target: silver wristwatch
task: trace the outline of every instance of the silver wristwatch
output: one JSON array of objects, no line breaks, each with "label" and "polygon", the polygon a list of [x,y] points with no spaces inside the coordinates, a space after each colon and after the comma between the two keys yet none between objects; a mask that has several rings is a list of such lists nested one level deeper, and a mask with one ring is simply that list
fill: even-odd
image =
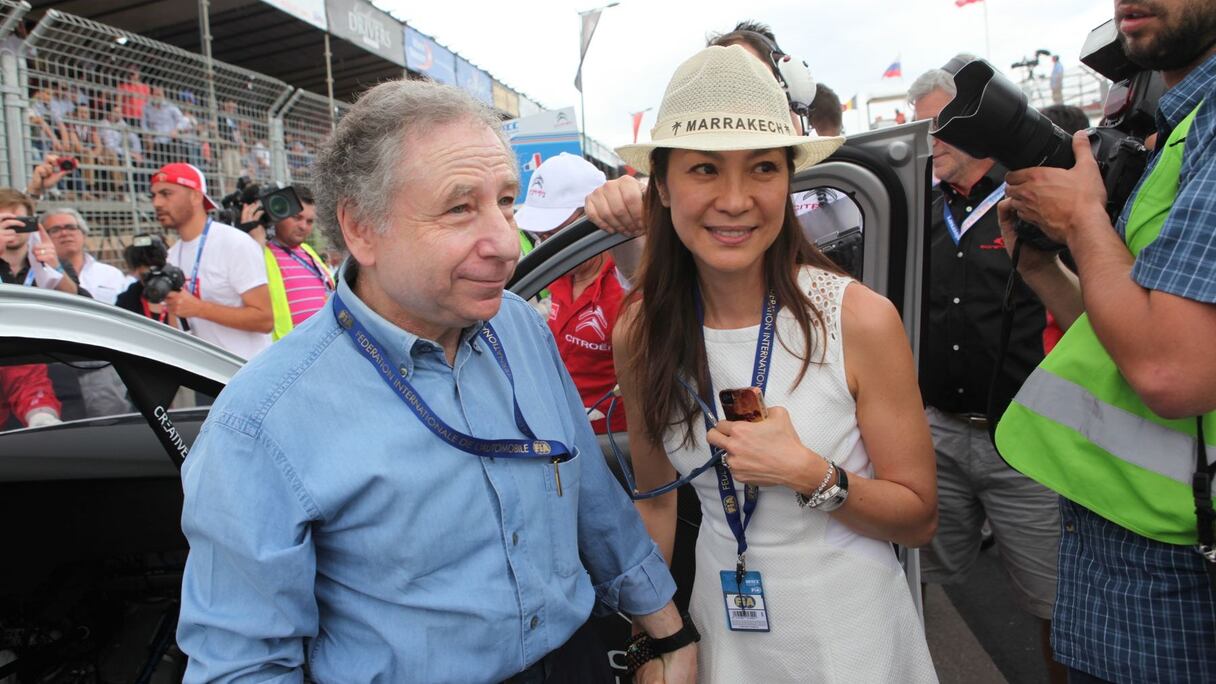
[{"label": "silver wristwatch", "polygon": [[800,492],[796,492],[796,498],[800,507],[808,507],[825,512],[831,512],[840,508],[848,498],[848,480],[846,471],[832,464],[832,468],[837,471],[837,482],[823,491],[818,490],[809,497],[805,496]]}]

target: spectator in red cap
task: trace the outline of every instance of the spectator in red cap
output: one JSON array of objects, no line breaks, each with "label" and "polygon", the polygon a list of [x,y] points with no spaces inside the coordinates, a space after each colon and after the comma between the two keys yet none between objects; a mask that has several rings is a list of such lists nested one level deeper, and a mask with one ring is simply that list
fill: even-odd
[{"label": "spectator in red cap", "polygon": [[229,225],[213,221],[206,213],[217,206],[207,195],[205,178],[199,169],[186,163],[171,163],[162,167],[150,178],[155,215],[162,227],[177,232],[180,239],[169,249],[168,262],[182,269],[186,277],[184,290],[171,293],[166,301],[171,314],[187,320],[192,334],[248,359],[270,345],[273,317],[261,247],[249,235]]}]

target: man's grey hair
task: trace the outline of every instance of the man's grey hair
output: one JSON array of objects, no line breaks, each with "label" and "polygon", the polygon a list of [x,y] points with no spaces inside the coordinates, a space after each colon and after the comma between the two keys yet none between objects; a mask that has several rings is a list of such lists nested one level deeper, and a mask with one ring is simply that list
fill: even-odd
[{"label": "man's grey hair", "polygon": [[44,220],[48,217],[54,215],[68,215],[72,217],[80,228],[82,233],[86,235],[89,234],[90,230],[88,223],[78,210],[68,207],[61,207],[52,209],[43,213]]},{"label": "man's grey hair", "polygon": [[927,71],[917,77],[908,90],[908,102],[914,105],[919,100],[939,89],[951,97],[955,96],[957,92],[953,77],[949,72],[939,68],[935,68]]},{"label": "man's grey hair", "polygon": [[486,125],[498,136],[511,159],[515,158],[502,131],[500,118],[489,108],[458,88],[426,81],[400,79],[379,84],[364,93],[340,121],[334,132],[319,151],[313,165],[311,185],[316,199],[316,221],[331,245],[346,249],[338,217],[338,208],[344,205],[348,216],[361,223],[372,226],[380,233],[387,231],[393,202],[408,179],[403,178],[403,157],[407,157],[406,139],[413,135],[423,135],[438,126],[465,120]]},{"label": "man's grey hair", "polygon": [[950,59],[943,68],[931,69],[917,78],[910,87],[908,91],[908,102],[915,105],[916,101],[926,96],[935,90],[940,90],[953,97],[958,93],[953,78],[955,73],[968,63],[980,59],[975,54],[960,52]]}]

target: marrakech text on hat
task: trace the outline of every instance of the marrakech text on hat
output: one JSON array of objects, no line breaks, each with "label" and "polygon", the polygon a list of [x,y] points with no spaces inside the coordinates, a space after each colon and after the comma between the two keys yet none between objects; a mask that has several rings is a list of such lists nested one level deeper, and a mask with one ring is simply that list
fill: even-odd
[{"label": "marrakech text on hat", "polygon": [[661,104],[656,124],[651,131],[651,141],[619,147],[616,152],[630,165],[648,174],[651,153],[656,147],[708,151],[722,151],[792,147],[796,172],[824,160],[843,144],[844,137],[810,137],[797,135],[791,121],[787,97],[767,67],[742,47],[731,45],[706,47],[679,66],[668,85]]}]

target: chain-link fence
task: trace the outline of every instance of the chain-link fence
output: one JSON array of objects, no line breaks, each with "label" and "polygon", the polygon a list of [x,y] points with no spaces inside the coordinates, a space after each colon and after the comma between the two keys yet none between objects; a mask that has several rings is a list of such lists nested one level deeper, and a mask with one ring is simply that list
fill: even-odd
[{"label": "chain-link fence", "polygon": [[310,168],[316,151],[332,131],[338,120],[349,107],[346,103],[336,102],[331,112],[328,98],[307,91],[297,90],[288,101],[279,117],[283,123],[283,158],[276,165],[281,167],[284,172],[275,179],[285,183],[306,184],[311,180]]},{"label": "chain-link fence", "polygon": [[[203,56],[89,20],[51,9],[28,36],[28,67],[30,167],[49,154],[76,158],[80,168],[59,183],[57,203],[77,206],[95,227],[93,236],[126,236],[138,230],[157,230],[147,195],[149,175],[159,166],[174,161],[190,162],[205,172],[211,195],[217,199],[234,189],[241,175],[264,181],[273,180],[270,116],[288,100],[293,89],[281,81],[231,65],[207,61]],[[116,260],[117,243],[103,240],[93,246],[103,259]]]}]

